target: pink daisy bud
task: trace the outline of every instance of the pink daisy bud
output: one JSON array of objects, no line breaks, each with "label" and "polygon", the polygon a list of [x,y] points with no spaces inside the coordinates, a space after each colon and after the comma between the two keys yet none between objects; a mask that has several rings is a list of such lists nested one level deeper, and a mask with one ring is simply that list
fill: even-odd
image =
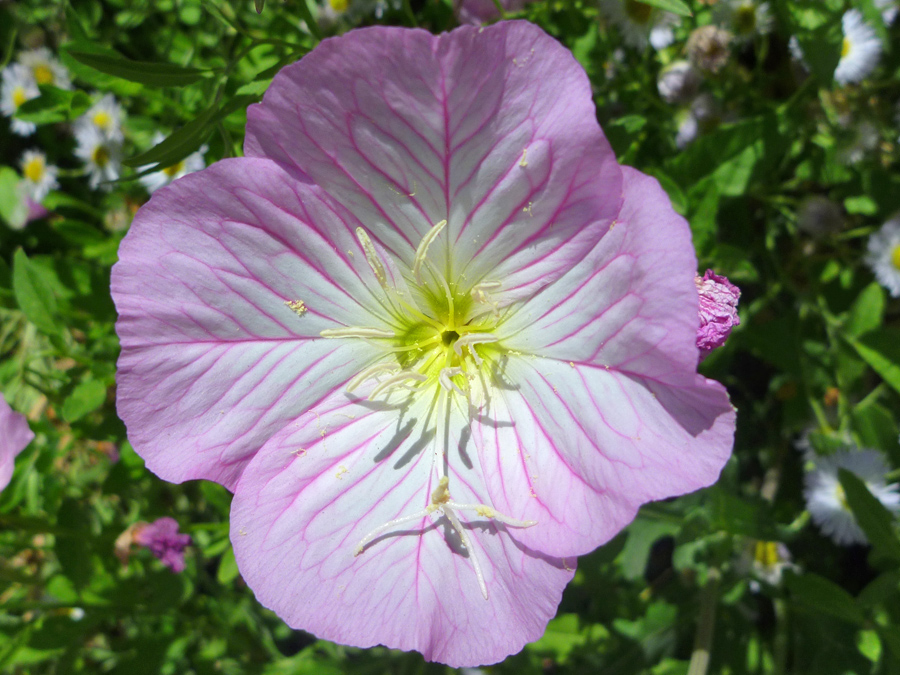
[{"label": "pink daisy bud", "polygon": [[190,535],[178,533],[179,525],[175,519],[168,517],[163,517],[151,523],[135,528],[133,535],[133,542],[145,547],[167,567],[174,572],[182,572],[185,567],[183,550],[192,542]]},{"label": "pink daisy bud", "polygon": [[736,309],[740,296],[740,290],[725,277],[716,274],[708,269],[703,277],[696,276],[695,281],[699,295],[699,310],[700,322],[697,332],[697,346],[700,351],[701,360],[707,356],[712,350],[723,345],[733,328],[741,323]]}]

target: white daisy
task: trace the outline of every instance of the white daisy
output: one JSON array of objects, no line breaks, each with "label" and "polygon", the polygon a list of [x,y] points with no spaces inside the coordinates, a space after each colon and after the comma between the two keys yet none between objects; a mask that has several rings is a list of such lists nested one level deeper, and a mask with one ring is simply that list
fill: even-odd
[{"label": "white daisy", "polygon": [[75,153],[84,163],[89,176],[89,185],[93,188],[100,187],[105,190],[109,190],[113,187],[108,183],[119,178],[121,166],[121,143],[114,139],[107,138],[93,125],[86,125],[75,129],[76,147]]},{"label": "white daisy", "polygon": [[607,17],[619,30],[625,43],[637,49],[645,49],[648,44],[658,51],[668,46],[674,41],[673,29],[679,22],[678,17],[674,14],[636,0],[601,0],[601,9]]},{"label": "white daisy", "polygon": [[71,89],[72,87],[68,72],[59,60],[54,57],[48,48],[42,47],[37,49],[22,51],[17,61],[31,72],[34,82],[38,85],[50,85],[64,89]]},{"label": "white daisy", "polygon": [[869,25],[864,22],[862,15],[858,10],[853,9],[846,12],[842,18],[843,41],[840,60],[834,73],[834,79],[840,84],[858,83],[867,77],[877,65],[881,54],[881,43],[874,31]]},{"label": "white daisy", "polygon": [[[174,165],[140,177],[140,181],[151,194],[158,189],[189,173],[205,169],[205,161],[203,156],[207,149],[204,144],[200,149]],[[154,146],[160,143],[165,137],[157,131],[152,142]],[[148,165],[140,168],[141,172],[153,165]]]},{"label": "white daisy", "polygon": [[661,71],[657,84],[661,98],[668,103],[678,103],[688,101],[696,95],[702,79],[701,75],[688,61],[679,60],[672,63]]},{"label": "white daisy", "polygon": [[796,569],[796,565],[792,563],[792,557],[786,546],[780,542],[756,540],[750,540],[738,564],[739,571],[753,576],[773,586],[777,586],[781,581],[784,571],[788,569]]},{"label": "white daisy", "polygon": [[47,164],[45,153],[33,150],[29,150],[24,153],[20,162],[25,192],[28,198],[34,202],[40,204],[50,191],[58,186],[57,177],[59,168]]},{"label": "white daisy", "polygon": [[720,0],[715,6],[713,16],[714,20],[733,34],[737,40],[742,41],[750,39],[754,36],[771,32],[774,23],[771,10],[767,2],[758,3],[753,0]]},{"label": "white daisy", "polygon": [[897,0],[874,0],[874,5],[882,14],[882,19],[887,26],[892,25],[900,11],[900,2]]},{"label": "white daisy", "polygon": [[885,507],[895,512],[900,511],[900,493],[896,484],[886,485],[885,480],[887,467],[881,454],[873,450],[859,450],[851,449],[812,459],[813,468],[804,475],[804,495],[811,518],[822,531],[840,545],[863,544],[867,542],[866,536],[858,524],[848,504],[845,493],[838,479],[838,469],[843,468],[850,471],[863,480],[870,491]]},{"label": "white daisy", "polygon": [[14,117],[20,106],[27,101],[37,97],[40,93],[29,70],[20,64],[13,64],[3,69],[0,73],[0,111],[6,116],[11,118],[11,128],[14,133],[23,136],[27,136],[33,133],[37,127],[34,123],[22,121]]},{"label": "white daisy", "polygon": [[75,123],[76,129],[86,126],[94,126],[104,136],[110,140],[123,141],[122,123],[124,115],[121,107],[112,94],[106,94],[82,115]]},{"label": "white daisy", "polygon": [[880,284],[886,288],[893,297],[900,297],[900,213],[889,220],[875,233],[870,237],[867,246],[868,252],[865,259]]}]

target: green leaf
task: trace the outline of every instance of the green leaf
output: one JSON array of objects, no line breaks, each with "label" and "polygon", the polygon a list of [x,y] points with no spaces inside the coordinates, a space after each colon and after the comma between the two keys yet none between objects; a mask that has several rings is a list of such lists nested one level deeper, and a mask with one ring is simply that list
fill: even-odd
[{"label": "green leaf", "polygon": [[844,468],[840,468],[838,474],[839,479],[846,495],[847,501],[858,523],[867,536],[874,548],[892,559],[900,560],[900,542],[893,528],[893,516],[879,500],[873,496],[864,482],[857,476]]},{"label": "green leaf", "polygon": [[27,219],[28,207],[19,188],[20,178],[16,171],[10,167],[2,166],[0,170],[0,216],[12,229],[19,229],[23,227]]},{"label": "green leaf", "polygon": [[812,74],[821,85],[831,87],[834,72],[841,57],[841,51],[843,39],[840,21],[835,16],[833,20],[813,29],[795,28],[792,34],[796,36],[802,52],[804,63],[808,66]]},{"label": "green leaf", "polygon": [[561,614],[549,622],[543,636],[535,642],[527,645],[526,649],[536,652],[553,654],[557,663],[564,664],[573,649],[590,643],[597,643],[609,637],[609,631],[601,624],[581,626],[579,616],[575,614]]},{"label": "green leaf", "polygon": [[73,422],[101,407],[105,400],[107,388],[103,383],[95,380],[88,380],[78,385],[66,399],[62,407],[62,418],[68,422]]},{"label": "green leaf", "polygon": [[877,282],[871,282],[860,294],[849,310],[844,326],[845,333],[852,337],[857,337],[876,329],[882,325],[886,301],[884,290]]},{"label": "green leaf", "polygon": [[20,106],[16,113],[16,117],[24,121],[34,123],[39,125],[69,121],[74,119],[85,112],[91,105],[90,97],[84,91],[70,91],[51,86],[43,85],[40,87],[41,95],[27,101]]},{"label": "green leaf", "polygon": [[867,334],[857,339],[848,339],[849,342],[857,352],[893,389],[900,392],[900,332],[896,329],[881,329]]},{"label": "green leaf", "polygon": [[644,4],[650,5],[683,16],[688,17],[693,16],[689,6],[681,0],[639,0]]},{"label": "green leaf", "polygon": [[22,249],[18,249],[14,255],[13,278],[13,288],[17,303],[24,314],[38,329],[49,335],[61,335],[61,330],[60,322],[57,316],[57,308],[56,299],[51,286],[45,278],[41,267],[29,259]]},{"label": "green leaf", "polygon": [[265,0],[255,0],[255,7],[257,14],[261,14],[264,8],[265,4]]},{"label": "green leaf", "polygon": [[217,573],[217,579],[220,584],[227,585],[231,583],[234,579],[238,577],[239,573],[233,548],[229,546],[222,555]]},{"label": "green leaf", "polygon": [[789,574],[786,578],[785,583],[796,601],[801,605],[814,612],[822,613],[854,624],[863,624],[865,620],[863,613],[852,596],[840,586],[825,578],[812,573],[805,573],[801,575]]},{"label": "green leaf", "polygon": [[299,0],[294,5],[299,11],[301,17],[305,23],[311,35],[320,41],[323,37],[318,24],[310,8],[307,0]]},{"label": "green leaf", "polygon": [[146,85],[163,87],[172,86],[183,86],[191,84],[202,78],[209,71],[193,68],[188,68],[168,63],[163,63],[132,61],[112,52],[101,54],[72,49],[68,52],[73,59],[103,73]]}]

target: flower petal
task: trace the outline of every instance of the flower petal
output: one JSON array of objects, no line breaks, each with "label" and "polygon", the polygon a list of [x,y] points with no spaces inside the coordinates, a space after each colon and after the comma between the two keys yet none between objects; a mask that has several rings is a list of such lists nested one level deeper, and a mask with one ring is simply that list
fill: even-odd
[{"label": "flower petal", "polygon": [[12,410],[1,394],[0,397],[0,490],[4,489],[10,482],[13,471],[15,457],[30,443],[34,436],[24,416]]},{"label": "flower petal", "polygon": [[[358,224],[317,188],[301,183],[274,162],[260,159],[232,159],[185,177],[158,191],[139,213],[123,242],[112,275],[112,292],[119,314],[117,329],[123,349],[118,364],[118,412],[128,428],[130,441],[155,473],[172,482],[206,477],[232,488],[246,462],[274,432],[345,382],[375,358],[377,350],[361,340],[327,340],[319,337],[321,329],[348,326],[385,327],[384,320],[364,307],[378,308],[377,282],[351,229]],[[290,301],[304,302],[295,312],[285,304]]]},{"label": "flower petal", "polygon": [[675,213],[667,196],[655,179],[624,166],[624,204],[615,224],[588,255],[561,278],[525,303],[503,326],[503,335],[514,335],[503,343],[515,350],[578,363],[589,363],[686,385],[692,384],[697,362],[698,293],[694,282],[696,263],[688,223]]},{"label": "flower petal", "polygon": [[410,268],[419,242],[434,224],[447,219],[445,232],[428,254],[446,268],[447,277],[473,285],[488,276],[504,281],[504,303],[526,295],[554,279],[588,252],[618,212],[621,201],[621,172],[597,123],[588,79],[569,51],[532,24],[513,20],[485,28],[464,27],[440,36],[397,28],[371,27],[326,40],[299,62],[280,71],[260,104],[249,108],[245,154],[269,157],[298,169],[347,206],[383,244]]},{"label": "flower petal", "polygon": [[730,454],[733,441],[735,413],[722,386],[697,374],[689,385],[676,386],[583,364],[569,364],[551,359],[515,357],[508,360],[503,376],[516,387],[496,390],[489,418],[473,428],[473,436],[494,508],[518,519],[537,520],[537,525],[522,531],[518,539],[526,545],[556,556],[583,555],[609,540],[632,520],[641,504],[690,492],[714,483]]},{"label": "flower petal", "polygon": [[[358,543],[381,524],[424,510],[437,483],[437,465],[442,461],[441,445],[455,449],[466,443],[465,418],[451,411],[445,435],[427,424],[429,405],[420,401],[404,409],[336,393],[273,437],[251,461],[238,484],[232,506],[232,540],[240,571],[260,601],[294,627],[309,631],[321,638],[362,647],[378,644],[420,651],[425,658],[463,667],[496,662],[540,636],[556,609],[563,588],[573,575],[574,562],[549,557],[518,544],[519,529],[502,527],[472,513],[459,513],[473,550],[467,551],[445,517],[438,512],[385,530],[356,557]],[[476,472],[456,472],[451,460],[450,489],[452,498],[459,503],[482,502],[486,495]],[[483,599],[473,566],[473,554],[480,563],[490,598]],[[436,409],[444,409],[445,396],[439,395]]]}]

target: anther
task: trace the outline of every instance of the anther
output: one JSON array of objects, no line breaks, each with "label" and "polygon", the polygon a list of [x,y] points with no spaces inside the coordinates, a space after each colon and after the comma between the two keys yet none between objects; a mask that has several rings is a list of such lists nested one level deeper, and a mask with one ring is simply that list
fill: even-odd
[{"label": "anther", "polygon": [[357,237],[364,251],[367,261],[381,286],[386,289],[387,283],[387,279],[383,263],[369,236],[362,227],[356,227],[356,233]]},{"label": "anther", "polygon": [[397,371],[399,367],[396,363],[386,362],[381,362],[368,367],[362,371],[347,384],[346,391],[351,392],[364,382],[379,373],[388,372],[393,372]]},{"label": "anther", "polygon": [[425,260],[429,246],[440,233],[447,223],[447,220],[442,220],[431,228],[425,235],[417,248],[414,261],[413,272],[416,280],[419,284],[423,283],[421,272],[421,268]]},{"label": "anther", "polygon": [[452,382],[451,378],[462,373],[462,369],[459,367],[446,367],[441,369],[439,375],[439,383],[446,391],[455,391],[461,395],[463,395],[463,393],[456,384]]}]

